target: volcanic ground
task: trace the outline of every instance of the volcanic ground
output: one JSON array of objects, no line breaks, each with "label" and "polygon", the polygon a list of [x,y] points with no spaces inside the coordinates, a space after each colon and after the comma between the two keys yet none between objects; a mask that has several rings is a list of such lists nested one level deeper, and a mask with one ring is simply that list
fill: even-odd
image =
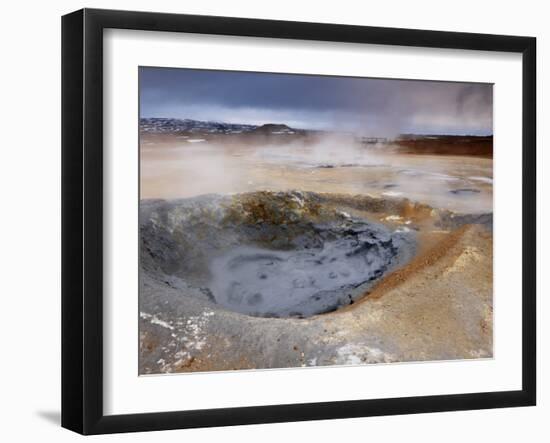
[{"label": "volcanic ground", "polygon": [[492,213],[457,213],[395,197],[295,191],[257,191],[226,195],[212,194],[180,199],[143,199],[140,206],[140,374],[354,364],[383,362],[481,358],[492,356]]}]

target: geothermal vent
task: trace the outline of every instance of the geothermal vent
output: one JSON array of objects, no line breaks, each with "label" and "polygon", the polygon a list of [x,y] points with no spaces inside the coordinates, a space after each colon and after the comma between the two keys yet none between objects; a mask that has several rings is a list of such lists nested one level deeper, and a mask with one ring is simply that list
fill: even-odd
[{"label": "geothermal vent", "polygon": [[253,316],[272,317],[306,317],[331,311],[352,303],[363,295],[374,282],[396,266],[408,260],[414,253],[414,238],[412,232],[393,231],[386,227],[362,218],[353,217],[338,209],[326,195],[297,192],[277,193],[258,192],[233,196],[208,195],[187,199],[167,201],[158,200],[141,202],[140,222],[141,271],[171,287],[179,290],[183,297],[205,297],[223,309]]}]

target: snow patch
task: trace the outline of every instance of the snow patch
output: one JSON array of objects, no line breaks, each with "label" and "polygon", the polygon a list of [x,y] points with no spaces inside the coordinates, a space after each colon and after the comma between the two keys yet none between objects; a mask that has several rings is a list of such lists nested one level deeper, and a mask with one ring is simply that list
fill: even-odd
[{"label": "snow patch", "polygon": [[394,357],[378,348],[361,344],[348,344],[341,347],[337,350],[336,364],[345,365],[358,365],[368,363],[384,363],[394,361]]},{"label": "snow patch", "polygon": [[151,324],[155,324],[168,329],[173,330],[174,330],[174,328],[170,323],[158,318],[156,315],[152,315],[144,312],[140,312],[140,316],[142,319],[149,320]]}]

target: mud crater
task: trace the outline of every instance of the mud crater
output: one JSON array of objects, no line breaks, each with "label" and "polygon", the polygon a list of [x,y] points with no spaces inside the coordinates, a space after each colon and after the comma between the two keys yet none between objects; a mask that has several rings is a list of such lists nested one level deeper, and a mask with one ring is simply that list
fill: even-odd
[{"label": "mud crater", "polygon": [[183,296],[201,296],[227,310],[253,316],[270,317],[307,317],[336,310],[357,300],[378,280],[393,269],[409,260],[415,253],[415,239],[413,231],[390,228],[363,218],[352,217],[328,199],[313,193],[290,192],[282,193],[259,192],[232,196],[207,195],[195,198],[169,201],[142,201],[140,217],[141,268],[173,288],[179,289]]}]

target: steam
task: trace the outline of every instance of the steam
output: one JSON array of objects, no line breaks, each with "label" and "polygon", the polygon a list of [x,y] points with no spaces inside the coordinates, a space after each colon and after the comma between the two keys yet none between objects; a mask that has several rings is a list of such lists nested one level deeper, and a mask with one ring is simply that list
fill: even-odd
[{"label": "steam", "polygon": [[[306,143],[295,141],[284,144],[238,145],[207,142],[190,144],[183,141],[152,145],[143,145],[141,151],[141,198],[182,198],[214,193],[223,195],[259,191],[289,191],[296,190],[331,193],[376,195],[386,198],[404,198],[428,204],[434,207],[470,213],[492,211],[492,160],[480,158],[420,155],[403,155],[393,151],[389,145],[367,149],[347,134],[335,134],[319,138],[316,143]],[[453,193],[465,189],[469,191]]]}]

